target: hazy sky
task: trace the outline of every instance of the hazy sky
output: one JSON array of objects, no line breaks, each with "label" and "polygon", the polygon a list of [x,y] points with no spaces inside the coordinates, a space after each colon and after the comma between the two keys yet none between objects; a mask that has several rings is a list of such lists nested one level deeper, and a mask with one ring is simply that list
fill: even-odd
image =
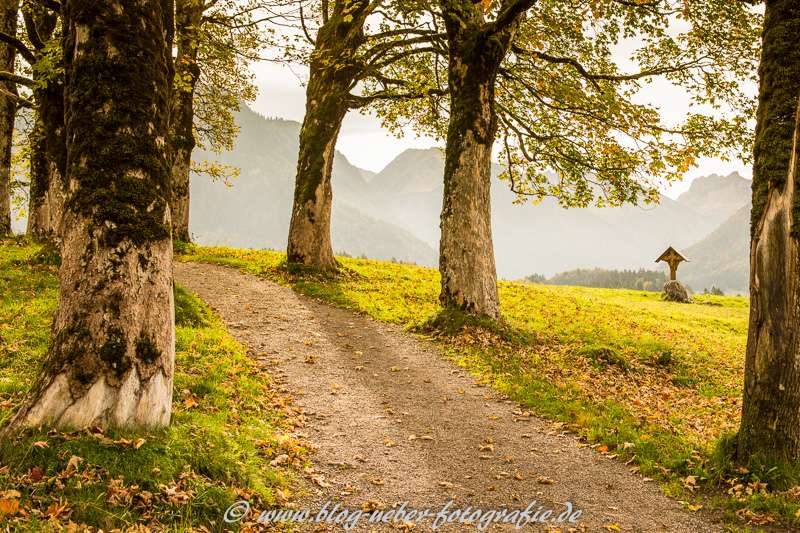
[{"label": "hazy sky", "polygon": [[[351,163],[363,169],[378,172],[407,148],[427,148],[437,145],[431,138],[417,138],[413,130],[408,130],[404,138],[396,139],[381,127],[376,117],[362,115],[352,110],[346,117],[337,144],[337,149],[344,154]],[[277,117],[301,122],[304,114],[305,94],[298,77],[286,67],[270,63],[262,63],[255,66],[259,96],[251,106],[257,112],[268,117]],[[739,161],[724,162],[716,159],[701,159],[698,167],[689,171],[683,181],[672,185],[663,192],[673,199],[689,188],[692,179],[714,173],[724,175],[737,171],[748,180],[752,178],[752,168]],[[666,116],[671,110],[682,113],[688,100],[685,95],[654,84],[647,87],[648,94],[652,93],[655,102],[670,102],[662,111]]]}]

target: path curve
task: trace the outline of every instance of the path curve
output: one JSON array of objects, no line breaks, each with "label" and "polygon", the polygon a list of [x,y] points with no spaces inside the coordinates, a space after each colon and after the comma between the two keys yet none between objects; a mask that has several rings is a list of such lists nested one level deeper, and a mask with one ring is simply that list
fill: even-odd
[{"label": "path curve", "polygon": [[[251,355],[265,361],[281,360],[271,368],[271,377],[285,377],[283,387],[307,413],[308,425],[300,431],[319,448],[312,455],[317,482],[304,481],[308,496],[296,504],[299,509],[310,509],[314,518],[328,501],[353,511],[372,498],[391,510],[393,505],[408,501],[405,510],[439,512],[451,500],[447,515],[456,510],[523,510],[536,500],[530,511],[553,511],[550,520],[564,513],[566,501],[582,513],[575,522],[531,522],[519,531],[606,532],[615,524],[621,532],[670,533],[722,532],[723,528],[699,515],[684,512],[681,505],[660,492],[657,485],[630,471],[629,467],[580,444],[575,435],[546,420],[526,415],[524,408],[488,387],[477,385],[473,376],[439,357],[436,346],[405,333],[400,327],[379,322],[299,294],[291,289],[229,267],[189,263],[175,263],[175,280],[216,310],[237,340],[249,347]],[[403,531],[362,518],[351,531]],[[451,523],[438,527],[435,531],[478,531],[477,525]],[[436,516],[414,521],[417,531],[431,531]],[[484,531],[515,531],[515,524],[492,523]],[[328,531],[343,531],[345,524],[327,523]]]}]

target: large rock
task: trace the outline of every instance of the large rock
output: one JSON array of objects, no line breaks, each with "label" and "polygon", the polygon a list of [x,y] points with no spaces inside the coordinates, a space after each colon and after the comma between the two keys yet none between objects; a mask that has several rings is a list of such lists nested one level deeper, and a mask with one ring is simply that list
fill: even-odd
[{"label": "large rock", "polygon": [[690,294],[684,285],[677,281],[671,280],[664,284],[664,293],[663,300],[682,303],[693,303],[693,300]]}]

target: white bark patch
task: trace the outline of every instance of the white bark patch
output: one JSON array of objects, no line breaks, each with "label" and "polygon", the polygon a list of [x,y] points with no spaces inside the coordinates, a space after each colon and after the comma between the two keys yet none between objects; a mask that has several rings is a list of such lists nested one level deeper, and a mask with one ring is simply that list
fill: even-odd
[{"label": "white bark patch", "polygon": [[[172,398],[172,378],[166,379],[162,372],[158,371],[151,378],[144,387],[140,397],[136,405],[136,414],[131,420],[149,420],[157,426],[165,426],[169,424]],[[124,421],[120,421],[120,425],[123,425]]]},{"label": "white bark patch", "polygon": [[130,421],[133,414],[135,412],[140,389],[140,380],[137,369],[134,367],[129,374],[127,379],[118,390],[112,412],[109,421],[113,425],[120,426],[125,426],[127,421]]},{"label": "white bark patch", "polygon": [[89,29],[87,25],[76,24],[75,29],[75,40],[74,55],[76,58],[80,57],[82,53],[79,49],[80,45],[88,40],[89,33]]},{"label": "white bark patch", "polygon": [[105,426],[106,413],[116,400],[117,390],[108,386],[103,375],[99,380],[94,383],[88,392],[76,401],[63,412],[57,423],[58,427],[81,428],[92,425]]},{"label": "white bark patch", "polygon": [[62,373],[55,377],[53,381],[42,394],[38,402],[32,407],[27,416],[26,421],[28,426],[35,427],[59,418],[64,411],[72,402],[68,381],[66,374]]}]

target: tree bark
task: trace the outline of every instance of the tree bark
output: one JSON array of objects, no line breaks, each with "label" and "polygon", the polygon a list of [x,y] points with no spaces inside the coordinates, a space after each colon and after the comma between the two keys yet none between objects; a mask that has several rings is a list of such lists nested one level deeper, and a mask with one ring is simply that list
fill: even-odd
[{"label": "tree bark", "polygon": [[[64,94],[63,81],[43,78],[43,72],[34,68],[34,80],[43,84],[34,91],[34,100],[38,106],[36,111],[33,131],[31,135],[30,188],[27,235],[38,240],[60,240],[66,190],[64,182],[67,162],[64,117]],[[57,14],[46,12],[41,7],[39,12],[34,14],[27,22],[33,27],[28,28],[28,32],[34,31],[44,41],[50,40],[56,27]],[[41,50],[36,50],[37,59],[41,59]]]},{"label": "tree bark", "polygon": [[750,315],[746,356],[742,418],[738,442],[738,460],[746,464],[754,457],[792,462],[800,461],[800,245],[800,201],[797,197],[798,183],[798,144],[800,140],[800,110],[797,105],[800,94],[800,52],[796,40],[800,30],[800,6],[793,0],[773,0],[766,3],[760,76],[761,80],[754,151],[753,222],[751,246]]},{"label": "tree bark", "polygon": [[358,67],[342,64],[363,41],[363,22],[356,12],[354,21],[345,22],[341,2],[337,2],[337,6],[328,21],[319,30],[314,51],[310,64],[310,76],[306,92],[307,97],[306,112],[300,134],[300,142],[293,208],[287,247],[287,259],[289,263],[333,269],[338,268],[332,249],[330,229],[332,197],[331,176],[336,143],[343,120],[348,110],[348,98]]},{"label": "tree bark", "polygon": [[488,36],[483,15],[471,2],[462,2],[462,6],[454,12],[444,11],[450,57],[448,74],[451,108],[446,143],[443,205],[440,224],[441,230],[439,269],[441,274],[440,303],[445,306],[455,306],[471,314],[501,318],[491,227],[490,187],[491,183],[491,155],[497,127],[495,107],[495,82],[498,70],[519,24],[519,17],[500,32]]},{"label": "tree bark", "polygon": [[170,173],[172,190],[171,210],[173,238],[187,242],[191,240],[189,229],[190,181],[191,157],[196,144],[193,131],[195,89],[201,73],[197,63],[199,34],[202,18],[204,3],[196,0],[177,0],[175,11],[176,39],[177,43],[176,78],[181,80],[173,92],[170,119],[170,134],[172,154],[172,161]]},{"label": "tree bark", "polygon": [[171,0],[67,0],[64,5],[65,112],[68,160],[66,170],[68,192],[63,227],[60,297],[54,318],[51,345],[33,387],[12,420],[8,430],[26,426],[77,428],[89,425],[147,429],[167,425],[170,418],[174,356],[174,324],[172,282],[172,251],[169,203],[168,132],[169,98],[173,77],[171,51],[173,15]]},{"label": "tree bark", "polygon": [[[16,100],[14,96],[17,92],[15,83],[3,81],[0,85],[0,236],[11,234],[11,204],[10,200],[11,186],[11,162],[14,124],[16,113]],[[0,5],[0,31],[10,35],[16,35],[17,23],[18,0],[1,0]],[[0,42],[0,70],[13,73],[16,54],[14,47]]]}]

